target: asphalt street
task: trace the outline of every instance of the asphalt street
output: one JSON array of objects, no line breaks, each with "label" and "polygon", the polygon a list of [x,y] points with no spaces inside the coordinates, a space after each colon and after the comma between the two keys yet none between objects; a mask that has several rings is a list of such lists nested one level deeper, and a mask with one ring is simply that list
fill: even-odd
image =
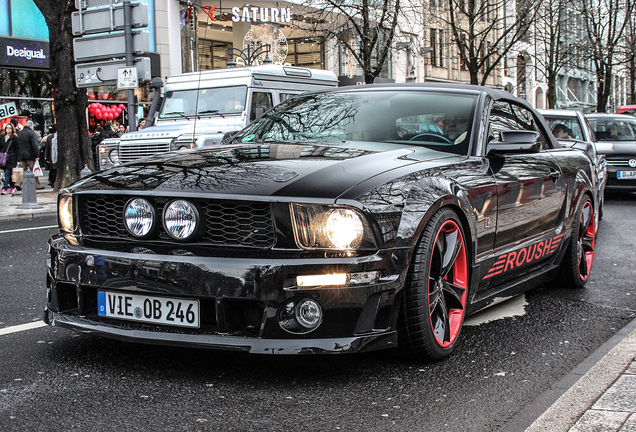
[{"label": "asphalt street", "polygon": [[0,337],[0,430],[93,431],[132,430],[192,431],[304,430],[431,431],[495,431],[501,428],[636,316],[635,255],[636,232],[633,228],[636,194],[609,195],[597,239],[594,267],[587,287],[579,291],[564,290],[550,283],[528,292],[512,316],[464,328],[456,353],[447,360],[431,364],[418,363],[404,357],[398,350],[356,355],[299,357],[246,355],[241,353],[131,344],[49,327],[38,327],[20,331],[16,326],[40,321],[45,299],[46,238],[55,230],[55,217],[18,221],[1,221],[0,246],[3,258],[0,262],[0,330],[17,329]]}]

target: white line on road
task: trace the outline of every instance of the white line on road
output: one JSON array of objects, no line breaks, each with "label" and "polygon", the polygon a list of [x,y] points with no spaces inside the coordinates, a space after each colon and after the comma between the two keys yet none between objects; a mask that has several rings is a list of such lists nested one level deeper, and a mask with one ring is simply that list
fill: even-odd
[{"label": "white line on road", "polygon": [[9,327],[0,329],[0,336],[27,330],[43,327],[47,325],[47,324],[41,321],[37,321],[39,322],[35,322]]},{"label": "white line on road", "polygon": [[47,226],[28,228],[18,229],[10,230],[0,231],[0,234],[6,233],[17,232],[27,231],[34,230],[45,229],[56,228],[59,226],[57,225],[50,225],[52,226]]}]

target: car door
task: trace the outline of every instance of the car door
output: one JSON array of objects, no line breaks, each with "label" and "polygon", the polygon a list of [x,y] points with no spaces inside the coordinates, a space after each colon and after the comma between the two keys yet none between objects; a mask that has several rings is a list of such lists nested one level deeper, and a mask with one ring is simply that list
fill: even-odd
[{"label": "car door", "polygon": [[498,139],[499,133],[506,130],[524,130],[540,132],[541,149],[535,152],[509,153],[498,156],[490,161],[497,186],[497,219],[495,231],[495,262],[489,274],[493,279],[490,284],[495,286],[523,274],[554,253],[562,237],[556,230],[562,216],[561,212],[565,198],[565,179],[556,160],[551,153],[552,144],[545,131],[540,127],[532,111],[513,102],[503,101],[494,102],[489,115],[489,134],[492,139]]}]

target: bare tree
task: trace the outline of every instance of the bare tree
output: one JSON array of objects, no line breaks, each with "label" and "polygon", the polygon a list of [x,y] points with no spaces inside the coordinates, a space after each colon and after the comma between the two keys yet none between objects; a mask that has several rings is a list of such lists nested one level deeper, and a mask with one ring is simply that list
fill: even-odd
[{"label": "bare tree", "polygon": [[581,12],[584,16],[587,35],[588,51],[595,68],[597,89],[597,112],[605,112],[612,88],[614,67],[622,61],[620,44],[629,22],[635,4],[634,0],[581,0]]},{"label": "bare tree", "polygon": [[577,49],[572,42],[577,36],[577,26],[570,16],[574,9],[570,0],[544,0],[539,6],[535,19],[535,43],[537,48],[533,56],[537,66],[537,70],[545,76],[548,84],[547,97],[549,108],[555,108],[557,100],[557,78],[563,69],[571,65]]},{"label": "bare tree", "polygon": [[57,121],[58,141],[58,173],[55,185],[56,190],[68,185],[77,179],[85,164],[91,167],[93,165],[87,127],[86,116],[87,98],[86,91],[75,86],[74,63],[72,45],[72,29],[71,18],[74,7],[74,0],[33,0],[45,18],[49,31],[51,81],[54,95],[55,116]]},{"label": "bare tree", "polygon": [[470,74],[470,83],[485,85],[490,75],[498,66],[514,45],[525,37],[534,18],[535,0],[517,0],[516,11],[511,13],[507,10],[508,0],[448,0],[448,7],[444,16],[437,18],[446,24],[452,35],[452,43],[457,46],[460,61]]},{"label": "bare tree", "polygon": [[391,48],[397,33],[399,33],[399,23],[402,19],[402,14],[408,4],[408,0],[363,0],[355,1],[333,0],[308,0],[303,3],[305,9],[303,14],[312,19],[306,20],[306,25],[299,25],[302,29],[325,34],[327,39],[335,39],[345,48],[346,52],[362,70],[367,84],[371,84],[381,73],[390,59]]}]

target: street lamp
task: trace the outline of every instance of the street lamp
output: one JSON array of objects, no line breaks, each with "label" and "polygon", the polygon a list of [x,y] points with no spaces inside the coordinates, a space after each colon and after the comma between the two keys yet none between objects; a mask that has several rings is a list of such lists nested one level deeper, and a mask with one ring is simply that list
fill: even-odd
[{"label": "street lamp", "polygon": [[263,65],[268,65],[272,63],[272,61],[269,57],[269,53],[272,49],[270,44],[259,45],[256,49],[252,49],[252,47],[249,43],[244,51],[234,47],[227,48],[229,59],[227,63],[227,68],[237,67],[237,63],[234,61],[234,57],[242,58],[246,66],[252,66],[259,56],[266,55],[262,62]]}]

